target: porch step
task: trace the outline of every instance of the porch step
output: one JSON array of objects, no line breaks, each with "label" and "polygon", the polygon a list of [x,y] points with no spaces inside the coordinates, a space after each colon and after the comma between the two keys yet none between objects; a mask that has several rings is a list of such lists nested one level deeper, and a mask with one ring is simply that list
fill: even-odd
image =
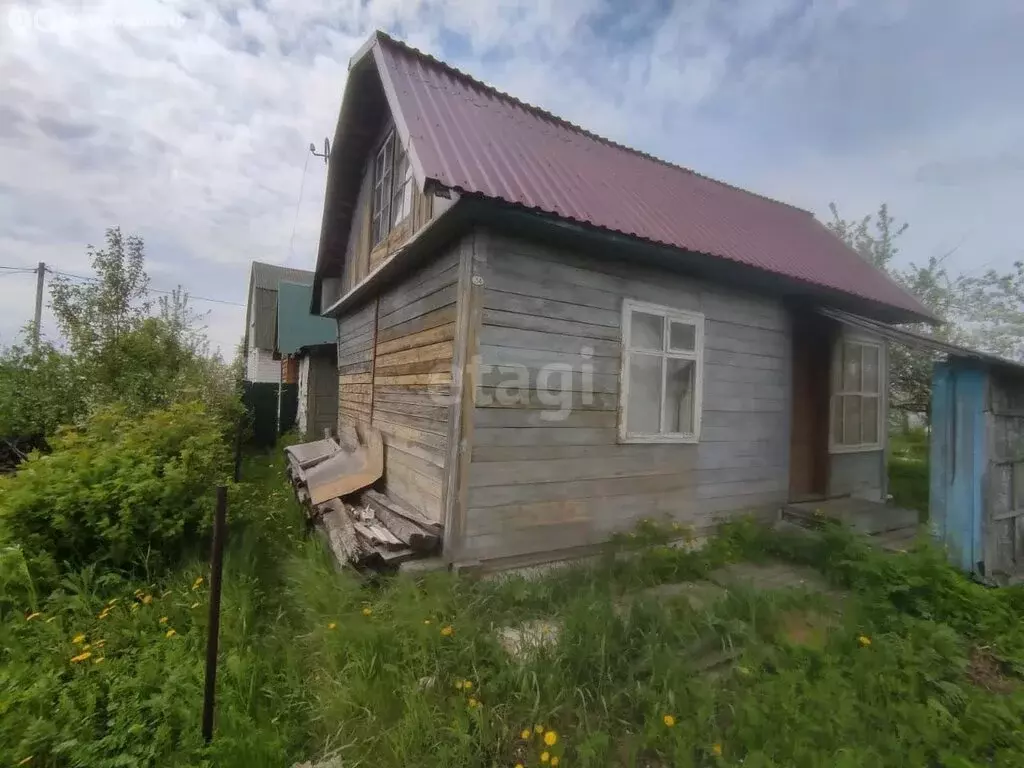
[{"label": "porch step", "polygon": [[919,521],[917,512],[878,502],[848,497],[812,502],[802,502],[783,505],[781,512],[782,519],[805,527],[817,527],[826,520],[832,520],[840,522],[858,533],[873,535],[917,527]]}]

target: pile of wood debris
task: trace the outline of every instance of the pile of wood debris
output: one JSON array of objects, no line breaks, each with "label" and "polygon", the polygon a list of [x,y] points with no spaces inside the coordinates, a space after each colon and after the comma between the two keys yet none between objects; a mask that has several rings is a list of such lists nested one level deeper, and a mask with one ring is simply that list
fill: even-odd
[{"label": "pile of wood debris", "polygon": [[389,568],[408,560],[434,555],[440,546],[442,529],[440,525],[397,503],[370,487],[383,476],[383,447],[379,433],[372,430],[365,444],[350,450],[329,438],[287,447],[285,451],[289,466],[287,472],[298,499],[311,523],[321,531],[339,563],[360,568]]}]

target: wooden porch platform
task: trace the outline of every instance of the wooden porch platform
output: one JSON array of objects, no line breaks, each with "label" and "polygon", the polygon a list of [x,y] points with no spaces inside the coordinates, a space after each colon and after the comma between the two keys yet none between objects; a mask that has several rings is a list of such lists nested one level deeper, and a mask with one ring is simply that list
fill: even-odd
[{"label": "wooden porch platform", "polygon": [[912,543],[919,530],[919,517],[917,512],[879,502],[848,497],[815,501],[790,503],[783,506],[781,512],[784,521],[811,528],[815,527],[825,520],[834,520],[842,523],[854,531],[870,537],[876,546],[889,550],[905,549]]}]

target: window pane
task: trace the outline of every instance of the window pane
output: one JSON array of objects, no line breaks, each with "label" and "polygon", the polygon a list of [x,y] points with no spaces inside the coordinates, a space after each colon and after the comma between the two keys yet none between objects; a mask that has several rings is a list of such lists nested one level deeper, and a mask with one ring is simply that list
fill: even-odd
[{"label": "window pane", "polygon": [[861,345],[849,343],[844,344],[843,363],[843,373],[842,390],[845,392],[856,392],[860,391],[861,383]]},{"label": "window pane", "polygon": [[876,393],[880,392],[880,383],[879,366],[880,348],[873,346],[863,346],[863,391],[872,393]]},{"label": "window pane", "polygon": [[861,428],[861,397],[856,395],[843,397],[844,436],[843,441],[843,445],[857,445],[862,443]]},{"label": "window pane", "polygon": [[666,375],[663,411],[664,415],[664,432],[693,434],[695,422],[695,377],[696,365],[694,361],[671,358],[666,358]]},{"label": "window pane", "polygon": [[836,396],[832,398],[832,430],[833,442],[838,445],[844,444],[842,397]]},{"label": "window pane", "polygon": [[632,353],[630,359],[628,393],[626,416],[626,429],[629,434],[655,434],[659,432],[662,371],[662,357],[658,356]]},{"label": "window pane", "polygon": [[631,318],[630,346],[634,348],[662,351],[664,347],[663,339],[664,329],[664,318],[658,315],[654,315],[639,311],[633,311]]},{"label": "window pane", "polygon": [[863,419],[862,423],[863,435],[863,443],[868,444],[874,444],[879,442],[879,398],[875,397],[863,397]]},{"label": "window pane", "polygon": [[694,351],[696,343],[696,326],[692,324],[674,321],[670,321],[670,349],[678,351]]}]

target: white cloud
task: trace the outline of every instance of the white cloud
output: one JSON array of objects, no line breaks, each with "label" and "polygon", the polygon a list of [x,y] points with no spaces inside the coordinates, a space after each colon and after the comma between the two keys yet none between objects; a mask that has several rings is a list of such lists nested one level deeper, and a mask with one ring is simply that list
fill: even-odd
[{"label": "white cloud", "polygon": [[[91,0],[15,2],[0,8],[0,264],[33,265],[39,260],[82,273],[85,243],[102,241],[105,226],[119,225],[146,238],[155,286],[182,284],[197,295],[243,302],[250,259],[312,267],[318,238],[325,172],[322,162],[309,158],[292,254],[289,245],[308,144],[333,133],[350,57],[375,27],[383,28],[501,88],[600,133],[691,167],[822,212],[834,198],[848,215],[866,213],[884,199],[911,224],[905,255],[920,259],[963,239],[960,258],[1004,264],[1020,255],[1015,208],[1023,193],[1020,143],[1024,106],[1011,96],[1024,62],[1021,14],[1010,0],[962,4],[905,0],[880,4],[863,0],[702,0],[690,3],[641,2],[625,6],[612,0],[413,0],[169,0]],[[8,341],[32,312],[31,278],[0,276],[0,342]],[[228,351],[240,335],[243,310],[211,304],[210,337]],[[2,19],[11,9],[28,27],[15,30]]]}]

